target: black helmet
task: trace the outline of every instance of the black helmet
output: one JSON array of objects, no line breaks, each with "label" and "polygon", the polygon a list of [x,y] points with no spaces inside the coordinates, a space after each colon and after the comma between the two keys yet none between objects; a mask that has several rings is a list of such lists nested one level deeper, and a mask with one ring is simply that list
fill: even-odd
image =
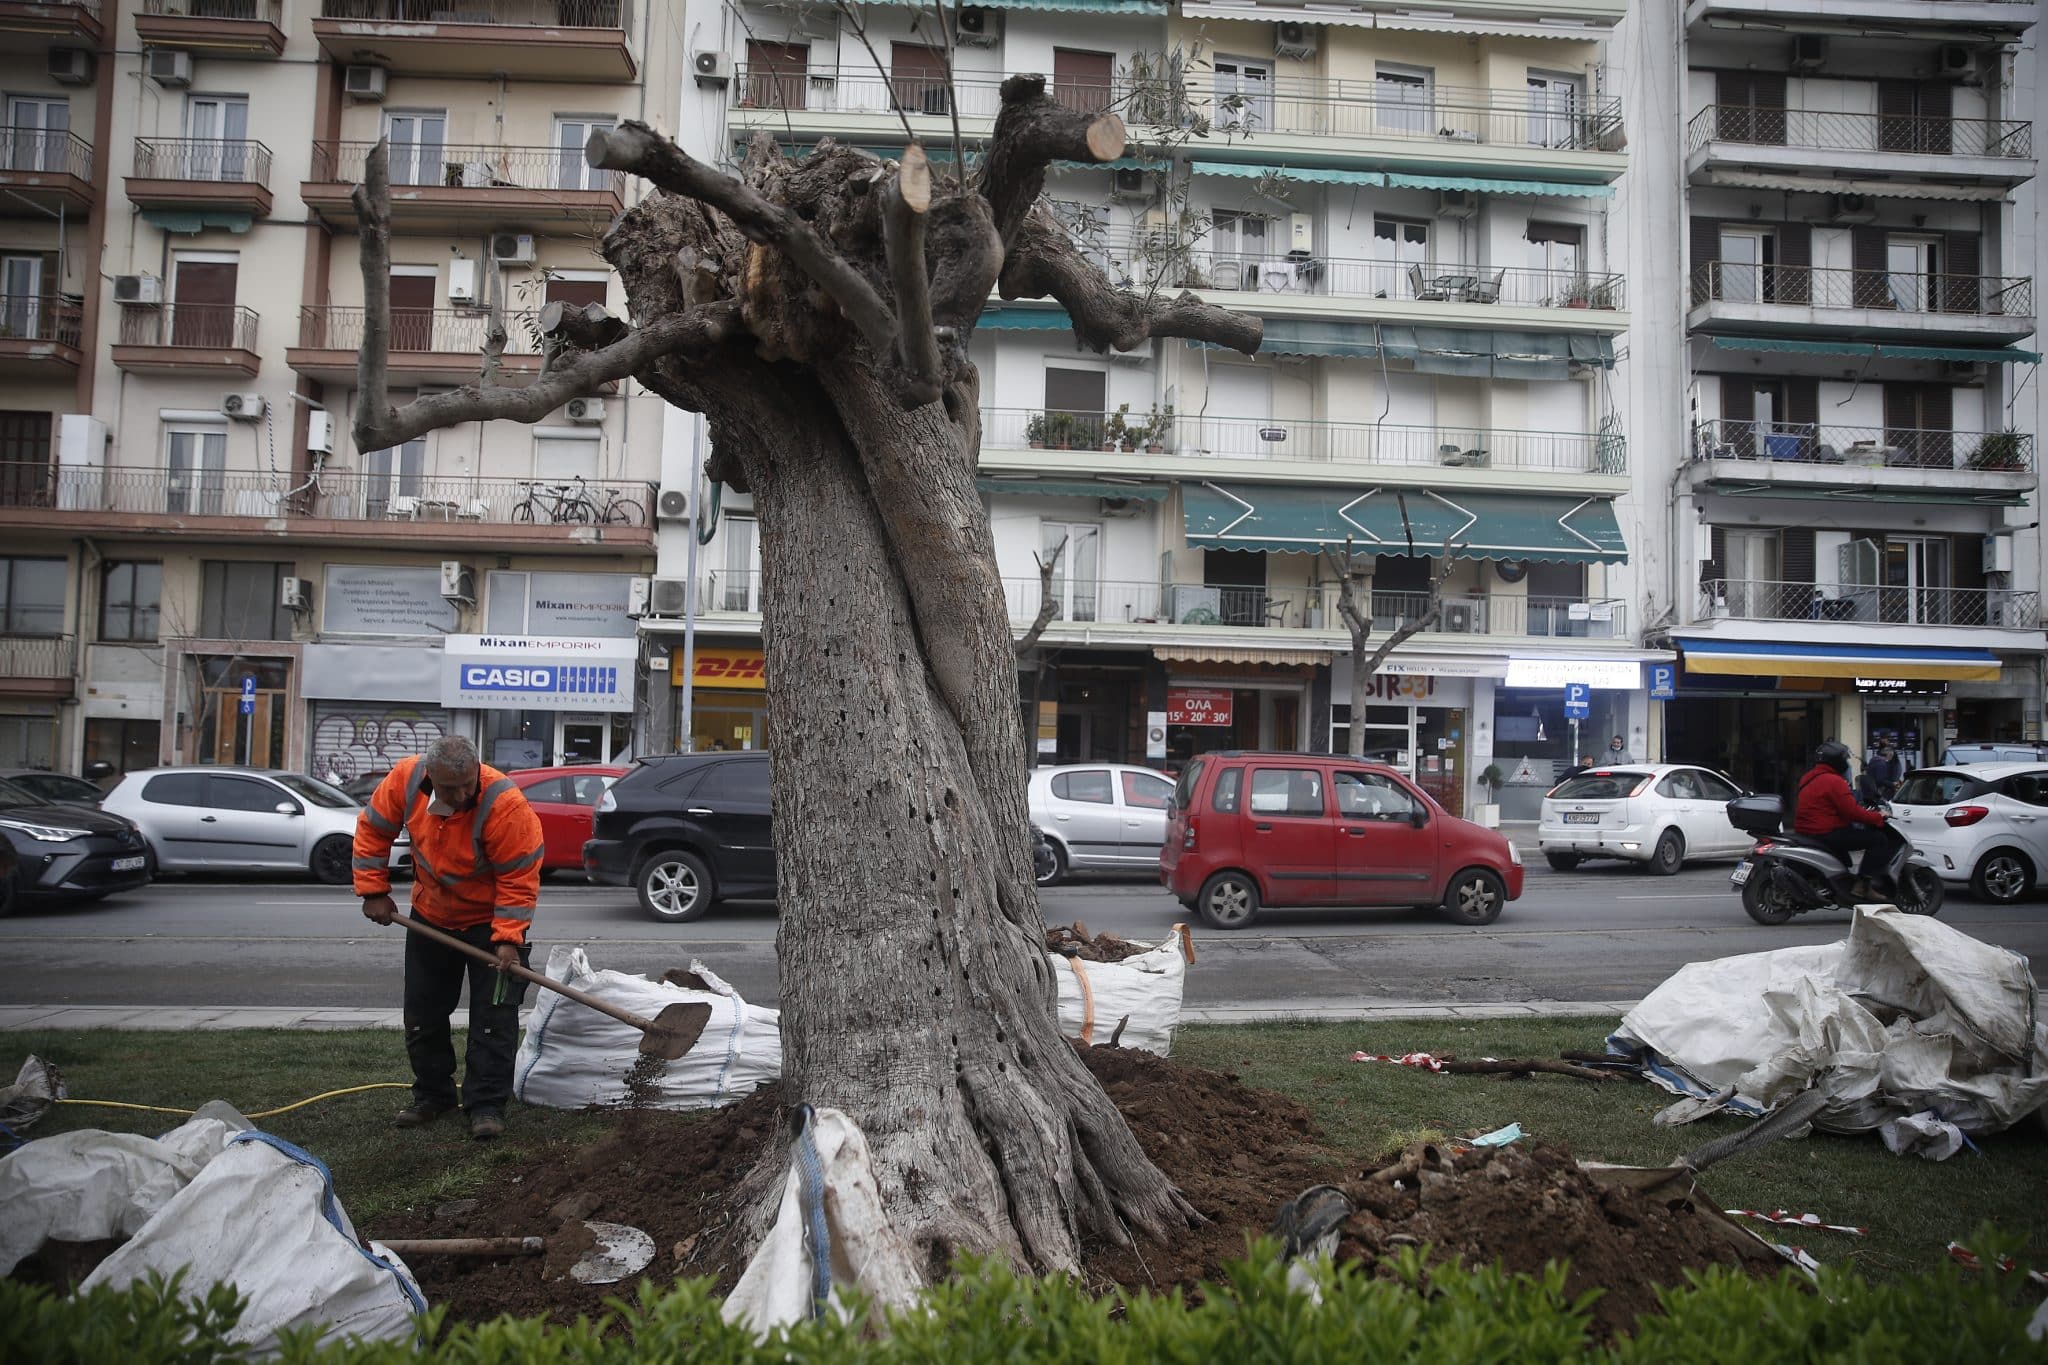
[{"label": "black helmet", "polygon": [[1815,762],[1833,769],[1846,777],[1850,764],[1850,750],[1839,741],[1829,740],[1819,745],[1815,751]]}]

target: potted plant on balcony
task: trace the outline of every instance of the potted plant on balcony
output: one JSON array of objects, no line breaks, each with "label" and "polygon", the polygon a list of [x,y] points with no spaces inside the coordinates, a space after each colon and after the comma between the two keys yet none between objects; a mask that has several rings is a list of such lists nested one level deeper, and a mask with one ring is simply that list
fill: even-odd
[{"label": "potted plant on balcony", "polygon": [[1074,414],[1054,411],[1046,416],[1046,440],[1051,449],[1072,450],[1078,424]]},{"label": "potted plant on balcony", "polygon": [[1133,450],[1132,429],[1128,419],[1130,404],[1124,403],[1107,416],[1103,429],[1102,450],[1107,451],[1120,451],[1128,452]]},{"label": "potted plant on balcony", "polygon": [[1147,454],[1159,454],[1165,451],[1167,442],[1171,439],[1174,408],[1170,403],[1161,407],[1156,405],[1152,408],[1148,422],[1143,426],[1144,449]]},{"label": "potted plant on balcony", "polygon": [[1585,309],[1592,307],[1593,287],[1590,280],[1582,276],[1572,278],[1566,285],[1562,297],[1563,306],[1568,308]]},{"label": "potted plant on balcony", "polygon": [[1969,468],[1977,470],[2014,471],[2023,469],[2020,433],[2012,430],[1986,434],[1969,460]]},{"label": "potted plant on balcony", "polygon": [[1038,411],[1028,417],[1024,429],[1028,447],[1034,449],[1041,449],[1045,447],[1047,436],[1047,415]]},{"label": "potted plant on balcony", "polygon": [[1498,803],[1498,794],[1506,779],[1502,769],[1496,764],[1490,763],[1478,774],[1477,781],[1486,794],[1487,800],[1477,807],[1475,814],[1477,823],[1488,828],[1498,828],[1500,821],[1500,809]]}]

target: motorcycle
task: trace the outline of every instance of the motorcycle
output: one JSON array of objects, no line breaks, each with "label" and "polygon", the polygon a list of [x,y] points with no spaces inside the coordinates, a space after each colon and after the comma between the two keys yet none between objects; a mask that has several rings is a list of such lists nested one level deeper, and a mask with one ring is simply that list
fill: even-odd
[{"label": "motorcycle", "polygon": [[1731,873],[1730,884],[1740,891],[1745,912],[1759,924],[1778,925],[1811,910],[1848,908],[1862,901],[1883,901],[1911,914],[1937,915],[1946,891],[1932,864],[1888,818],[1881,831],[1885,840],[1879,872],[1872,878],[1871,895],[1859,896],[1854,866],[1814,837],[1781,832],[1782,803],[1776,796],[1742,797],[1726,805],[1730,824],[1757,839],[1751,854]]}]

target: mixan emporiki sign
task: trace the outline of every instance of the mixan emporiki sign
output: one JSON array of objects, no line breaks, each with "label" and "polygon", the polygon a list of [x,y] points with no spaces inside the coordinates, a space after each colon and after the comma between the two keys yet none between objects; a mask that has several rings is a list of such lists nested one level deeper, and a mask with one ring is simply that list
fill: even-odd
[{"label": "mixan emporiki sign", "polygon": [[441,687],[443,705],[451,709],[494,708],[579,711],[621,711],[632,709],[637,643],[636,639],[499,636],[448,636],[445,646]]}]

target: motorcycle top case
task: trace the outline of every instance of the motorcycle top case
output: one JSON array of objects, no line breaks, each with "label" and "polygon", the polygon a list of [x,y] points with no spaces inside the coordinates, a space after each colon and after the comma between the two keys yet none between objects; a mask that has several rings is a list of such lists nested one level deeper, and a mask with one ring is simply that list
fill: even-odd
[{"label": "motorcycle top case", "polygon": [[1726,814],[1732,826],[1752,836],[1765,836],[1780,832],[1783,811],[1781,798],[1775,795],[1754,795],[1735,799],[1726,804]]}]

